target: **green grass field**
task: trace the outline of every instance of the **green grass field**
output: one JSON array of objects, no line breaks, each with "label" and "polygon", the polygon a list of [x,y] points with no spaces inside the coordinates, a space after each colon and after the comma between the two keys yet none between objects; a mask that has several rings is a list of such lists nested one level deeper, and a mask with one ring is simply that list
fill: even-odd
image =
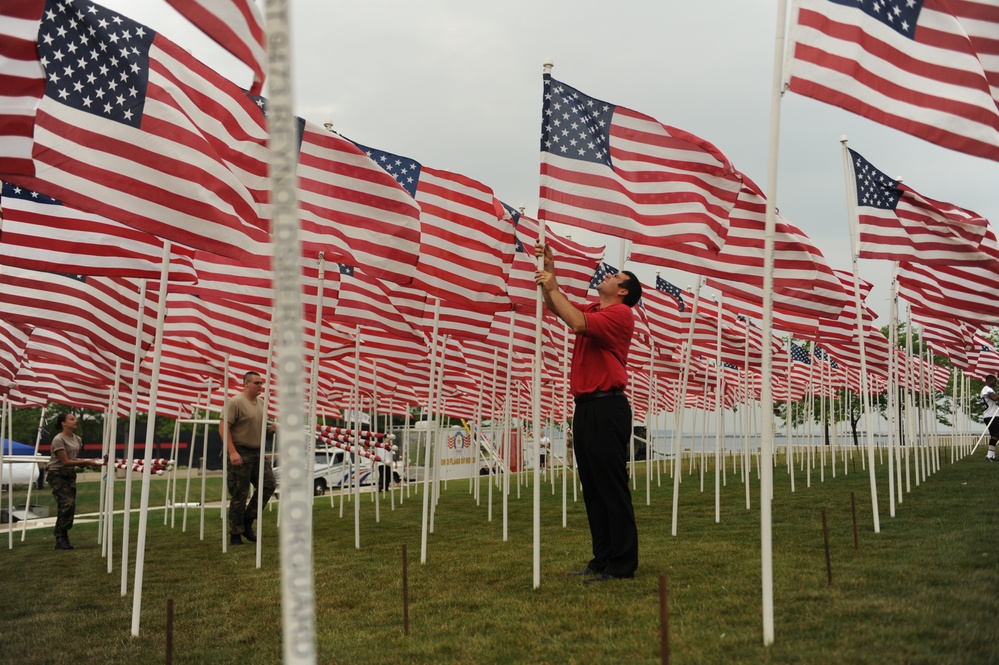
[{"label": "green grass field", "polygon": [[[729,464],[721,498],[721,523],[714,522],[714,471],[708,468],[704,492],[684,463],[677,537],[670,535],[673,485],[665,471],[646,506],[644,464],[637,465],[638,489],[634,492],[641,547],[641,565],[636,579],[586,586],[564,573],[586,564],[589,542],[581,495],[575,504],[569,487],[568,527],[562,528],[561,488],[542,487],[542,586],[532,588],[532,491],[526,487],[510,503],[509,541],[503,542],[500,495],[494,492],[493,521],[487,521],[485,484],[479,506],[469,494],[467,481],[451,481],[440,499],[426,564],[419,564],[422,496],[414,493],[392,509],[384,496],[378,524],[370,494],[361,496],[361,549],[354,549],[353,505],[348,502],[343,519],[324,496],[314,508],[314,549],[317,645],[319,663],[660,663],[658,576],[669,579],[671,663],[957,663],[999,663],[999,547],[996,542],[999,465],[983,464],[981,452],[952,464],[945,450],[941,470],[907,493],[894,518],[888,516],[887,467],[878,466],[881,533],[873,533],[869,479],[858,456],[849,475],[812,472],[812,487],[797,467],[793,494],[783,457],[777,460],[773,508],[775,644],[762,646],[759,488],[754,467],[751,510],[746,510],[744,485]],[[27,540],[0,554],[0,663],[153,663],[165,660],[167,598],[174,599],[174,663],[279,663],[282,658],[280,579],[275,510],[265,514],[263,568],[255,569],[255,548],[246,546],[222,554],[219,510],[208,510],[208,538],[199,541],[196,513],[189,515],[187,531],[163,525],[163,510],[150,515],[140,637],[130,637],[132,597],[120,597],[120,569],[108,575],[93,523],[79,523],[71,533],[76,551],[54,551],[50,530],[28,531]],[[410,636],[403,635],[401,547],[409,550]],[[827,583],[821,511],[827,511],[834,584]],[[80,483],[80,513],[96,509],[97,483]],[[860,550],[854,550],[850,502],[852,491],[857,505]],[[151,506],[163,506],[163,479],[154,481]],[[219,480],[211,479],[210,500],[219,498]],[[52,505],[47,489],[38,498]]]}]

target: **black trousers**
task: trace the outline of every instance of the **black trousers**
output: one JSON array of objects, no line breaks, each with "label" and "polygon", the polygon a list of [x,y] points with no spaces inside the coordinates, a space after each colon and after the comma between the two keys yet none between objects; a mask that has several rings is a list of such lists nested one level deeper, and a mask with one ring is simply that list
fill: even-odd
[{"label": "black trousers", "polygon": [[588,564],[592,570],[626,577],[634,575],[638,565],[638,536],[627,471],[627,454],[632,424],[632,411],[625,395],[617,395],[588,400],[576,405],[573,421],[574,451],[577,461],[591,535],[593,559]]}]

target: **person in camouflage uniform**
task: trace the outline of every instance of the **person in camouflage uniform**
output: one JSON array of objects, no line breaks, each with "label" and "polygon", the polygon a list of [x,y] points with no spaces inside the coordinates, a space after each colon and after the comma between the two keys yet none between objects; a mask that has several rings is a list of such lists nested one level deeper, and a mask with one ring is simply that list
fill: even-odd
[{"label": "person in camouflage uniform", "polygon": [[[220,421],[219,429],[229,457],[227,476],[227,485],[231,498],[229,506],[229,523],[230,545],[243,545],[243,538],[251,542],[257,542],[252,523],[257,517],[257,493],[247,501],[251,485],[257,489],[260,462],[264,463],[262,502],[264,507],[275,491],[276,482],[270,461],[266,459],[261,460],[261,432],[266,415],[264,402],[261,397],[264,381],[257,372],[248,372],[244,377],[244,391],[227,401],[224,407],[224,416]],[[268,432],[274,432],[274,423],[268,423]]]},{"label": "person in camouflage uniform", "polygon": [[68,532],[73,526],[76,507],[76,481],[77,467],[101,466],[100,460],[78,458],[82,445],[82,439],[75,433],[78,423],[75,415],[70,413],[60,413],[56,420],[56,427],[62,431],[53,438],[51,446],[51,457],[46,466],[47,476],[57,507],[57,519],[54,530],[54,535],[56,540],[55,549],[64,550],[74,549],[68,538]]}]

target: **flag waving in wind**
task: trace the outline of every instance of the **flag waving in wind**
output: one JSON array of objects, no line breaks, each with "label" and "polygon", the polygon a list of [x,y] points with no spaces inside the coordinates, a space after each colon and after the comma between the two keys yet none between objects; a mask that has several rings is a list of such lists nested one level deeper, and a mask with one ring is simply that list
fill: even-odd
[{"label": "flag waving in wind", "polygon": [[788,84],[791,91],[831,104],[888,126],[954,150],[999,161],[999,112],[996,97],[999,92],[999,59],[995,57],[999,18],[995,3],[972,0],[900,0],[892,3],[881,0],[795,0],[792,11]]},{"label": "flag waving in wind", "polygon": [[[44,94],[36,101],[28,167],[5,178],[17,185],[55,197],[68,206],[91,212],[176,242],[250,262],[258,262],[269,253],[269,233],[260,208],[267,196],[267,136],[261,115],[245,92],[151,29],[88,0],[29,0],[0,4],[0,53],[7,57],[0,58],[0,83],[42,65],[45,78]],[[11,123],[25,120],[0,92],[0,145],[5,139]],[[17,163],[7,159],[0,167],[14,169]]]},{"label": "flag waving in wind", "polygon": [[982,251],[981,245],[988,228],[988,220],[975,213],[950,204],[938,202],[923,197],[907,186],[881,172],[857,152],[849,148],[851,171],[855,179],[860,240],[859,257],[929,264],[959,264],[996,262],[996,258]]},{"label": "flag waving in wind", "polygon": [[728,216],[737,199],[742,177],[718,148],[691,134],[662,124],[645,115],[592,98],[546,75],[542,120],[540,220],[580,227],[633,241],[646,255],[655,257],[658,246],[688,244],[716,250],[724,244],[728,226]]}]

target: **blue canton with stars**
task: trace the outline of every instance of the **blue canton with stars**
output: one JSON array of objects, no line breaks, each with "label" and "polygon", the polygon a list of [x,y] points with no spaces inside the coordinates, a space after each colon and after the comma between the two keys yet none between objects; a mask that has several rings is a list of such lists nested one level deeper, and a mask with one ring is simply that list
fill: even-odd
[{"label": "blue canton with stars", "polygon": [[673,297],[678,302],[678,311],[685,311],[685,303],[680,288],[657,275],[656,280],[656,289]]},{"label": "blue canton with stars", "polygon": [[793,361],[807,364],[811,364],[811,359],[808,352],[793,342],[790,342],[791,357]]},{"label": "blue canton with stars", "polygon": [[46,74],[46,96],[80,111],[137,128],[141,123],[149,76],[149,50],[156,33],[148,28],[107,9],[81,0],[74,2],[48,0],[43,14],[38,36],[38,55]]},{"label": "blue canton with stars", "polygon": [[61,201],[43,194],[14,185],[8,182],[3,182],[2,189],[0,193],[1,198],[13,198],[27,200],[39,203],[51,205],[62,205]]},{"label": "blue canton with stars", "polygon": [[615,106],[587,96],[573,88],[555,80],[545,74],[541,150],[553,154],[610,166],[609,133]]},{"label": "blue canton with stars", "polygon": [[515,251],[524,253],[528,253],[524,245],[516,235],[516,230],[520,221],[521,213],[511,206],[501,201],[500,203],[510,216],[513,222]]},{"label": "blue canton with stars", "polygon": [[421,170],[421,164],[412,159],[365,146],[359,143],[352,141],[357,147],[368,155],[371,159],[388,173],[415,199]]},{"label": "blue canton with stars", "polygon": [[837,369],[839,367],[835,360],[834,360],[829,356],[828,352],[824,351],[820,346],[816,344],[814,349],[814,353],[815,357],[821,360],[828,360],[832,368]]},{"label": "blue canton with stars", "polygon": [[829,0],[837,4],[857,8],[907,38],[913,38],[917,21],[923,5],[923,0]]},{"label": "blue canton with stars", "polygon": [[340,263],[336,263],[339,273],[343,275],[354,276],[354,267],[346,264]]},{"label": "blue canton with stars", "polygon": [[591,289],[596,289],[598,285],[603,282],[607,275],[612,274],[617,274],[618,270],[606,263],[602,262],[597,268],[590,282],[589,287]]},{"label": "blue canton with stars", "polygon": [[857,194],[857,202],[859,206],[864,206],[887,210],[895,210],[901,196],[902,192],[898,187],[898,181],[892,179],[872,165],[858,153],[849,148],[856,182]]}]

